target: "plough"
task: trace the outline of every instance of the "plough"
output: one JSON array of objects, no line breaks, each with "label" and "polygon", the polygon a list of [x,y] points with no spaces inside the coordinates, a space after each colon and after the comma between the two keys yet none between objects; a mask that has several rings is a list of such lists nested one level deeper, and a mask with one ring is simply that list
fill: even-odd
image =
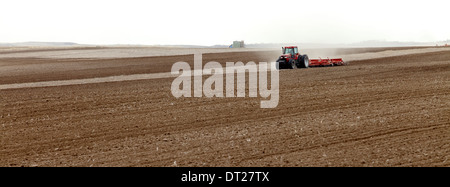
[{"label": "plough", "polygon": [[340,58],[330,59],[331,58],[324,59],[321,58],[317,59],[310,59],[310,62],[309,66],[312,67],[317,67],[334,66],[338,66],[347,65],[347,63],[342,60],[344,59]]}]

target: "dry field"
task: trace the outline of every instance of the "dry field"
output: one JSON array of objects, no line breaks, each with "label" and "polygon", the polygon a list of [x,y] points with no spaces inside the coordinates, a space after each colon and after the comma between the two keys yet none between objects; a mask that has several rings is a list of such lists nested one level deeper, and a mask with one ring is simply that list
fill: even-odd
[{"label": "dry field", "polygon": [[[0,88],[0,166],[240,166],[450,166],[450,48],[373,48],[352,50],[348,49],[334,50],[334,54],[352,60],[349,66],[287,70],[280,71],[280,101],[278,107],[273,109],[260,109],[261,98],[176,98],[171,95],[171,84],[174,78],[161,78],[138,80],[46,87],[26,87],[18,89]],[[27,51],[16,52],[9,50],[0,51],[0,86],[34,82],[80,79],[85,80],[101,77],[169,72],[173,63],[183,61],[193,64],[193,56],[188,54],[177,56],[144,56],[130,57],[129,53],[122,56],[112,53],[105,53],[106,49],[90,49]],[[213,50],[203,56],[204,63],[210,61],[226,62],[275,61],[279,51],[238,51],[226,52]],[[94,50],[101,50],[104,56],[95,59]],[[135,49],[142,55],[146,50]],[[84,50],[92,52],[87,56]]]}]

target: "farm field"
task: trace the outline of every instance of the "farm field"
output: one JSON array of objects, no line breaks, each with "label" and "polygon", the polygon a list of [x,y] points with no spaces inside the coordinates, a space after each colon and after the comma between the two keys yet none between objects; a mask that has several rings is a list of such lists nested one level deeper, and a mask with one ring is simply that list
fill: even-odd
[{"label": "farm field", "polygon": [[[174,98],[171,93],[172,77],[161,77],[145,79],[95,83],[75,83],[63,86],[36,87],[25,85],[29,83],[68,80],[88,80],[101,77],[165,73],[170,72],[173,62],[184,61],[193,64],[193,54],[197,49],[186,50],[175,57],[171,50],[166,53],[162,50],[145,56],[146,49],[129,49],[140,54],[108,52],[108,48],[94,49],[90,48],[54,50],[0,50],[0,166],[170,166],[280,166],[284,167],[303,166],[450,166],[450,48],[439,47],[435,48],[412,47],[403,48],[336,49],[331,53],[351,62],[346,66],[285,70],[280,70],[280,100],[277,108],[269,109],[260,108],[261,98]],[[214,61],[221,63],[243,61],[268,62],[275,61],[281,51],[256,49],[242,50],[202,50],[203,62]],[[326,54],[332,50],[307,49],[307,54]],[[25,84],[20,88],[8,88],[12,84]],[[103,55],[96,57],[96,49]]]}]

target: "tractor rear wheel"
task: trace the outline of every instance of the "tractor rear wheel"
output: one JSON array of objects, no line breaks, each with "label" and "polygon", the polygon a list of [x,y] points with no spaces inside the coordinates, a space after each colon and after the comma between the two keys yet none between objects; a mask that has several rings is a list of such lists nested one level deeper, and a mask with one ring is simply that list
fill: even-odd
[{"label": "tractor rear wheel", "polygon": [[309,66],[309,57],[307,55],[303,55],[299,57],[299,61],[298,66],[300,68],[308,68]]}]

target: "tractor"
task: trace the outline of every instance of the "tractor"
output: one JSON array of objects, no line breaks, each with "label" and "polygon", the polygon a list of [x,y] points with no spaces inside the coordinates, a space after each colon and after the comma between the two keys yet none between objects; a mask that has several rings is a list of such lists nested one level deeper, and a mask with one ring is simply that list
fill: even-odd
[{"label": "tractor", "polygon": [[277,63],[278,67],[280,68],[285,67],[290,69],[301,68],[308,68],[309,66],[309,59],[307,55],[301,55],[298,50],[298,46],[288,46],[282,48],[282,52],[283,54],[278,58]]},{"label": "tractor", "polygon": [[287,46],[289,47],[284,47],[282,48],[282,52],[283,54],[278,58],[277,62],[278,68],[284,68],[286,67],[290,69],[301,68],[316,67],[335,66],[339,66],[348,65],[348,62],[343,62],[345,61],[341,58],[337,58],[329,59],[331,58],[323,59],[322,58],[316,59],[309,59],[309,57],[305,54],[306,55],[301,55],[298,50],[298,46]]}]

